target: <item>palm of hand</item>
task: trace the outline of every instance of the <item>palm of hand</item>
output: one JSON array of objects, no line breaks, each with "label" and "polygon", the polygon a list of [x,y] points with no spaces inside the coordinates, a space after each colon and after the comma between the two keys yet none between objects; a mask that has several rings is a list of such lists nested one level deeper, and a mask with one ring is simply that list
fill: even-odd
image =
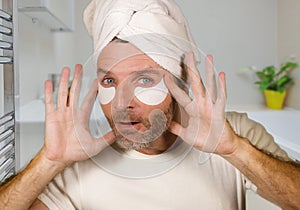
[{"label": "palm of hand", "polygon": [[69,69],[64,69],[62,73],[58,94],[57,107],[53,104],[52,87],[50,81],[46,81],[45,88],[46,120],[45,145],[44,145],[48,159],[57,161],[67,165],[73,162],[87,159],[90,157],[95,155],[112,142],[114,137],[111,132],[99,139],[95,139],[90,133],[89,128],[89,120],[90,114],[97,92],[97,83],[95,80],[81,107],[77,107],[81,77],[81,66],[77,64],[74,78],[71,89],[68,95],[68,89]]},{"label": "palm of hand", "polygon": [[226,93],[225,77],[223,72],[219,74],[219,80],[218,91],[216,91],[216,85],[214,71],[212,65],[212,57],[206,57],[206,70],[207,84],[205,89],[200,76],[195,66],[192,54],[188,54],[187,59],[188,72],[190,77],[192,89],[194,94],[194,99],[192,99],[182,90],[178,87],[170,77],[166,79],[167,85],[172,94],[179,104],[184,110],[188,116],[188,124],[185,128],[176,122],[172,122],[169,128],[170,131],[179,136],[185,141],[201,151],[208,152],[212,152],[217,154],[224,155],[232,153],[235,148],[234,143],[234,133],[226,120],[225,115]]}]

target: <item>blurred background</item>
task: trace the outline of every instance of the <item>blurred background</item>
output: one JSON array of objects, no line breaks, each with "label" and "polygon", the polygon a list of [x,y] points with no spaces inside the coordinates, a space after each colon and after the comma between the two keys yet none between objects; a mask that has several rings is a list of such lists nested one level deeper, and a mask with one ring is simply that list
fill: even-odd
[{"label": "blurred background", "polygon": [[[228,93],[228,105],[241,105],[246,106],[264,104],[264,98],[253,83],[255,76],[251,73],[241,74],[241,68],[254,65],[259,68],[269,65],[277,65],[293,56],[299,63],[300,47],[300,12],[300,2],[296,0],[263,0],[232,0],[228,1],[216,0],[212,1],[204,0],[176,0],[188,20],[194,38],[199,48],[205,53],[213,54],[217,71],[225,71],[227,75]],[[48,0],[54,4],[52,12],[55,16],[55,9],[60,8],[59,18],[68,19],[60,16],[69,14],[70,23],[63,32],[57,30],[62,26],[46,24],[37,18],[33,19],[25,12],[19,11],[19,35],[18,39],[19,47],[20,101],[21,106],[43,95],[43,83],[50,73],[59,73],[64,65],[73,68],[76,63],[85,63],[92,53],[92,42],[85,29],[82,19],[82,13],[89,1],[69,0]],[[289,90],[286,104],[290,107],[300,109],[300,73],[299,69],[292,72],[295,79],[295,85]],[[56,7],[54,2],[58,2],[60,6]]]},{"label": "blurred background", "polygon": [[[244,111],[249,110],[265,110],[265,103],[263,95],[254,84],[256,77],[253,72],[241,70],[246,66],[255,66],[259,69],[269,65],[278,65],[288,59],[300,63],[300,0],[231,0],[227,1],[221,0],[176,0],[188,20],[193,36],[198,46],[203,52],[214,56],[214,61],[217,71],[225,71],[227,76],[228,110],[233,109]],[[16,130],[16,171],[25,166],[43,144],[44,120],[43,95],[44,81],[58,74],[64,66],[69,66],[72,70],[76,63],[86,64],[93,52],[93,44],[84,26],[82,18],[84,9],[90,1],[74,0],[0,0],[0,5],[15,3],[9,8],[14,15],[14,50],[15,104],[17,129]],[[300,72],[298,67],[292,74],[295,84],[288,90],[285,108],[297,111],[296,119],[299,123],[300,97]],[[278,207],[250,194],[246,209],[278,209]],[[4,85],[5,77],[0,73],[0,118],[5,112],[5,89]],[[94,72],[88,72],[95,76]]]}]

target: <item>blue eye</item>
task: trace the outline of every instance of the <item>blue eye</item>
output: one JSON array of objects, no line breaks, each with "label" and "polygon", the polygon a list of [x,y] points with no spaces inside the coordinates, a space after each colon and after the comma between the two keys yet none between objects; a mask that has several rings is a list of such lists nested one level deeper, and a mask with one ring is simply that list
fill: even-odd
[{"label": "blue eye", "polygon": [[110,78],[104,78],[106,79],[102,79],[104,80],[102,81],[104,85],[110,85],[114,83],[114,79]]},{"label": "blue eye", "polygon": [[148,85],[152,83],[153,81],[153,79],[149,78],[141,78],[141,80],[140,78],[138,82],[143,85]]}]

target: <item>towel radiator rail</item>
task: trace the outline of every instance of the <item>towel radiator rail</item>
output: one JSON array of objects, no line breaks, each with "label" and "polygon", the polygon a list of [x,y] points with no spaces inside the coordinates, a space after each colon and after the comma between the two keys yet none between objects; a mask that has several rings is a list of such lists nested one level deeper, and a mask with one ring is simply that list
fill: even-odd
[{"label": "towel radiator rail", "polygon": [[2,75],[3,81],[1,81],[3,90],[3,95],[2,114],[0,111],[0,182],[8,178],[16,172],[18,165],[17,157],[19,153],[18,145],[17,140],[19,133],[19,127],[16,121],[16,109],[17,105],[15,96],[18,95],[17,88],[18,84],[16,71],[15,58],[15,33],[14,29],[15,23],[15,14],[13,14],[16,0],[0,0],[1,7],[0,12],[0,67],[2,70]]}]

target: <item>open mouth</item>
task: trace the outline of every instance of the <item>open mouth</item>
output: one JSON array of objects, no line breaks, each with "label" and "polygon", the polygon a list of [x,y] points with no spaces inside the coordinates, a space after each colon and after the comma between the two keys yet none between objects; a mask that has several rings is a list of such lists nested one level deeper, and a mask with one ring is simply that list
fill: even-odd
[{"label": "open mouth", "polygon": [[123,125],[128,125],[126,126],[131,125],[135,125],[139,123],[140,122],[118,122],[118,124]]},{"label": "open mouth", "polygon": [[117,129],[120,131],[126,132],[129,131],[135,131],[135,132],[141,128],[141,123],[137,121],[132,121],[126,122],[128,121],[121,121],[123,122],[118,122],[115,124]]}]

